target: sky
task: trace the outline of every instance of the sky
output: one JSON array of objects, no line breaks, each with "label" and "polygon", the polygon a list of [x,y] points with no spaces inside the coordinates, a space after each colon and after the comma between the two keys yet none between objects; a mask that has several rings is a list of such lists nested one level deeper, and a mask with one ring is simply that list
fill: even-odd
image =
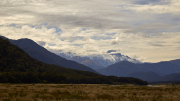
[{"label": "sky", "polygon": [[108,50],[115,50],[120,53],[143,62],[151,62],[153,63],[163,61],[167,61],[176,59],[180,59],[180,0],[0,0],[0,35],[4,36],[11,39],[15,39],[28,38],[33,40],[38,43],[38,44],[55,53],[64,52],[70,52],[75,53],[81,56],[85,56],[93,54],[106,54]]}]

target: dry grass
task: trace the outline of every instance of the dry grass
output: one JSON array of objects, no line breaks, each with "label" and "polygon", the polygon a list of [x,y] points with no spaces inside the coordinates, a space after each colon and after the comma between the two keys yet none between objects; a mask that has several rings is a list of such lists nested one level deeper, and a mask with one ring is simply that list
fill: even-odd
[{"label": "dry grass", "polygon": [[180,85],[174,85],[176,86],[168,85],[161,85],[158,87],[139,86],[129,85],[118,85],[120,86],[111,85],[81,84],[0,84],[0,101],[78,101],[128,101],[180,101]]}]

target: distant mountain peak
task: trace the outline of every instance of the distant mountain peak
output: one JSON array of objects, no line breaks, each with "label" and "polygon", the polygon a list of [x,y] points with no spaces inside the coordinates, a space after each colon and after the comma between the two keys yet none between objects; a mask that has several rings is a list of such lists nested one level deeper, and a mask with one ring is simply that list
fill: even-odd
[{"label": "distant mountain peak", "polygon": [[[116,53],[116,50],[109,50],[108,53],[104,54],[100,54],[84,56],[78,56],[77,54],[69,53],[70,52],[65,53],[61,53],[57,54],[60,55],[60,56],[65,58],[69,60],[72,60],[85,65],[90,67],[94,69],[96,69],[106,67],[115,63],[123,61],[129,61],[135,63],[141,63],[141,62],[135,59],[133,59],[127,56],[123,55],[120,53]],[[84,61],[88,60],[88,62],[86,62]]]},{"label": "distant mountain peak", "polygon": [[0,35],[0,37],[4,39],[9,39],[5,37]]}]

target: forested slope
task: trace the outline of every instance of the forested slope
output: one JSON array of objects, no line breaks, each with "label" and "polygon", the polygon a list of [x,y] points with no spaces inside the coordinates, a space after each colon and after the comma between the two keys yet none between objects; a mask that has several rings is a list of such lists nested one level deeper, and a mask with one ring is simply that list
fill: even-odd
[{"label": "forested slope", "polygon": [[30,39],[24,38],[26,39],[13,40],[9,39],[9,40],[12,44],[16,45],[27,53],[28,53],[28,55],[38,60],[39,61],[49,64],[52,64],[67,68],[79,70],[88,71],[95,73],[97,73],[96,71],[91,68],[86,66],[82,64],[80,64],[74,61],[68,60],[57,55],[49,51],[43,47],[37,44],[37,43]]},{"label": "forested slope", "polygon": [[95,73],[77,70],[70,69],[61,67],[59,66],[46,64],[35,59],[30,57],[29,55],[17,46],[14,45],[10,43],[7,39],[5,40],[1,38],[0,39],[0,83],[69,83],[80,84],[84,83],[89,84],[113,84],[114,82],[125,83],[131,83],[136,84],[145,85],[148,83],[145,81],[143,81],[139,79],[133,78],[125,78],[111,77],[100,75]]}]

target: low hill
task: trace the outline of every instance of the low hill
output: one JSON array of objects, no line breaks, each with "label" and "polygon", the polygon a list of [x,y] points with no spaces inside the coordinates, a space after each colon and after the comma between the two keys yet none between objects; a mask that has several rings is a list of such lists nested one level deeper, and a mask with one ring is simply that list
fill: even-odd
[{"label": "low hill", "polygon": [[134,72],[127,75],[127,77],[131,77],[138,78],[142,80],[148,81],[149,82],[157,80],[163,77],[161,76],[156,73],[151,71],[147,72],[136,71],[138,72]]},{"label": "low hill", "polygon": [[170,74],[166,75],[160,79],[156,80],[159,81],[180,81],[180,73],[172,73],[174,74]]},{"label": "low hill", "polygon": [[143,85],[147,85],[147,82],[139,79],[133,78],[111,77],[105,76],[90,72],[77,70],[65,68],[59,66],[47,64],[39,61],[31,57],[25,52],[17,46],[14,45],[10,43],[7,39],[5,40],[1,38],[0,39],[0,83],[72,83],[83,84],[81,83],[90,84],[113,84],[114,82],[125,83],[130,83]]}]

